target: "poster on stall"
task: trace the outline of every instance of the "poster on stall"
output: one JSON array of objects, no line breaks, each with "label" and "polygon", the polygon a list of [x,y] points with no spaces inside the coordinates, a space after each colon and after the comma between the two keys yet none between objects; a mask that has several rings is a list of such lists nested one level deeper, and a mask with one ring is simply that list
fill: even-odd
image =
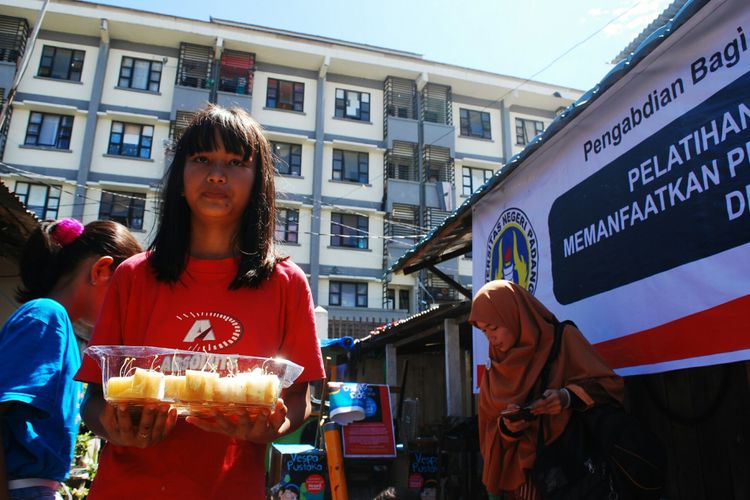
[{"label": "poster on stall", "polygon": [[364,408],[364,418],[342,427],[342,443],[344,457],[350,458],[358,457],[362,458],[371,457],[396,457],[395,435],[391,410],[389,389],[387,385],[365,384],[358,384],[363,388],[364,395],[355,399],[362,399]]},{"label": "poster on stall", "polygon": [[285,500],[289,499],[310,500],[329,500],[331,496],[328,485],[328,474],[325,450],[316,449],[309,445],[275,443],[270,446],[270,465],[268,478],[270,483],[270,500]]},{"label": "poster on stall", "polygon": [[438,452],[425,452],[416,450],[409,453],[409,464],[408,489],[420,494],[420,498],[437,498],[437,492],[440,476],[440,469]]},{"label": "poster on stall", "polygon": [[[529,290],[561,320],[572,319],[607,362],[621,375],[643,374],[750,359],[750,175],[750,4],[745,0],[710,1],[643,58],[632,69],[530,155],[502,183],[473,206],[473,284],[475,291],[491,279],[512,279]],[[487,342],[481,332],[474,331],[475,391],[487,362]]]}]

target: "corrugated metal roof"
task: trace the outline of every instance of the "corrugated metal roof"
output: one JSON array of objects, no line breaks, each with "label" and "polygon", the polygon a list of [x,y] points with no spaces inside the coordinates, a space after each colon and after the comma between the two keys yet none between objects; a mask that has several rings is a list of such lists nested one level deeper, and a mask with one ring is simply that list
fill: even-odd
[{"label": "corrugated metal roof", "polygon": [[623,49],[618,54],[610,63],[616,64],[625,59],[633,53],[650,34],[659,28],[670,22],[677,13],[690,0],[675,0],[655,19],[633,40]]},{"label": "corrugated metal roof", "polygon": [[514,170],[520,166],[544,144],[571,122],[611,87],[634,68],[649,54],[699,10],[708,4],[710,0],[677,0],[673,5],[680,1],[684,3],[668,22],[649,34],[628,57],[618,62],[601,81],[558,115],[544,132],[536,137],[519,153],[515,155],[482,186],[438,226],[432,230],[391,266],[387,272],[395,272],[402,271],[407,274],[464,254],[471,251],[472,232],[472,207],[486,195],[502,183]]},{"label": "corrugated metal roof", "polygon": [[454,318],[469,313],[471,305],[469,301],[464,301],[440,305],[411,316],[403,320],[391,323],[363,338],[355,340],[353,348],[360,352],[364,352],[381,348],[383,345],[398,342],[408,342],[419,334],[429,332],[429,325],[438,325],[442,328],[442,321],[447,318]]}]

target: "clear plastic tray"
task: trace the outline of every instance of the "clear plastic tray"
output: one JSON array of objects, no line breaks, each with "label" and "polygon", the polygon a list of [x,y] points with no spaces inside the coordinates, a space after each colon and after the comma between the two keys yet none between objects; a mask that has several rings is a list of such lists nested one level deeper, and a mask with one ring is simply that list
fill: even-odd
[{"label": "clear plastic tray", "polygon": [[262,409],[275,407],[282,389],[290,386],[303,370],[301,366],[284,359],[200,352],[144,346],[99,345],[88,347],[84,352],[99,363],[102,371],[102,382],[104,397],[108,402],[140,406],[150,403],[168,403],[176,407],[180,415],[203,415],[218,411],[226,414],[241,413],[255,414]]}]

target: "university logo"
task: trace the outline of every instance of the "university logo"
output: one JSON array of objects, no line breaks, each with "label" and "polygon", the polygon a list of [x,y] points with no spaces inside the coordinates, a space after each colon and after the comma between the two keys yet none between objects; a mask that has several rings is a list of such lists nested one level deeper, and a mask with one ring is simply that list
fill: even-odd
[{"label": "university logo", "polygon": [[501,215],[489,235],[487,249],[487,259],[485,277],[487,281],[503,279],[515,282],[523,287],[533,294],[536,290],[538,273],[537,269],[538,259],[537,240],[535,232],[524,212],[516,208],[508,208]]},{"label": "university logo", "polygon": [[183,339],[183,343],[192,344],[187,349],[205,352],[210,352],[224,349],[238,342],[243,334],[242,324],[234,318],[226,314],[215,312],[198,312],[196,313],[186,313],[178,315],[179,321],[184,321],[187,333]]}]

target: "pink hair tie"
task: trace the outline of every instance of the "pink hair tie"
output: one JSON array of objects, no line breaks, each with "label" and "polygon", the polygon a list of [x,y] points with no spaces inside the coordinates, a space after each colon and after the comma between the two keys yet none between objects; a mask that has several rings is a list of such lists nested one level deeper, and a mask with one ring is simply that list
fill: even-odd
[{"label": "pink hair tie", "polygon": [[52,237],[60,246],[65,247],[75,241],[84,231],[84,225],[76,219],[70,218],[63,218],[52,226],[50,233]]}]

